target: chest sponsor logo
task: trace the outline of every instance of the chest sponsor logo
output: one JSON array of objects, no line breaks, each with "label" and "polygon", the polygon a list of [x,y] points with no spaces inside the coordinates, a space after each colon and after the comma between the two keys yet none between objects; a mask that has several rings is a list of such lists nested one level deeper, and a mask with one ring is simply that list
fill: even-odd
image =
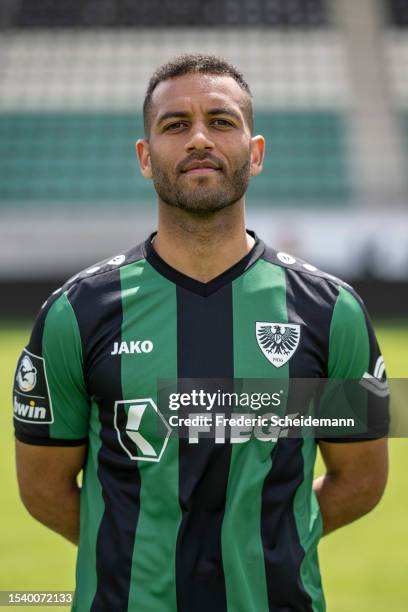
[{"label": "chest sponsor logo", "polygon": [[153,351],[154,346],[151,340],[133,340],[129,342],[124,341],[120,342],[114,342],[112,350],[110,354],[112,355],[131,354],[136,354],[149,353]]},{"label": "chest sponsor logo", "polygon": [[24,349],[18,362],[14,379],[13,402],[14,418],[25,423],[38,424],[49,424],[53,422],[53,418],[52,405],[49,390],[44,359]]},{"label": "chest sponsor logo", "polygon": [[286,324],[270,322],[256,322],[256,336],[257,342],[264,355],[273,366],[279,368],[288,362],[298,348],[301,334],[300,328],[300,324]]},{"label": "chest sponsor logo", "polygon": [[171,433],[171,429],[167,422],[151,398],[140,399],[116,401],[114,411],[114,423],[118,438],[119,443],[132,460],[156,462],[160,461],[168,442],[169,437]]}]

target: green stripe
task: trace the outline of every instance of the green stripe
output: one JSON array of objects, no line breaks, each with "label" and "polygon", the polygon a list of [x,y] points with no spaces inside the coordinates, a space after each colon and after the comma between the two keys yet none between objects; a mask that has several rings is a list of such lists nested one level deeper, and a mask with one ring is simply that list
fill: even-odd
[{"label": "green stripe", "polygon": [[404,141],[405,157],[406,168],[408,172],[408,109],[403,109],[405,110],[399,111],[398,115],[403,136]]},{"label": "green stripe", "polygon": [[[171,437],[159,462],[137,461],[141,479],[140,510],[135,540],[129,601],[129,610],[139,609],[145,612],[172,611],[176,609],[175,558],[177,533],[181,518],[178,493],[178,441],[176,437]],[[157,378],[177,378],[177,311],[175,286],[162,277],[145,261],[140,261],[121,269],[122,301],[123,312],[122,341],[141,340],[151,340],[154,346],[153,351],[147,354],[123,354],[121,358],[123,399],[151,398],[157,403]],[[143,373],[143,377],[138,375],[138,365]]]},{"label": "green stripe", "polygon": [[[333,314],[330,331],[329,360],[328,374],[330,378],[341,381],[351,379],[358,381],[369,368],[370,362],[370,341],[364,312],[358,300],[347,289],[340,287]],[[345,386],[332,383],[324,394],[321,400],[321,414],[328,417],[356,418],[355,425],[353,430],[355,434],[363,434],[367,432],[367,414],[368,400],[367,393],[364,388],[357,384]],[[337,434],[341,437],[345,434],[340,429]],[[338,432],[332,428],[331,432],[334,436]]]},{"label": "green stripe", "polygon": [[[364,367],[368,367],[369,353],[369,341],[364,314],[356,298],[346,289],[340,288],[334,309],[331,323],[329,345],[329,361],[328,370],[330,378],[356,378],[361,376]],[[314,612],[324,612],[325,606],[321,583],[317,551],[317,545],[322,532],[322,520],[316,497],[311,489],[313,481],[313,469],[316,453],[316,444],[314,439],[306,438],[303,444],[304,479],[295,496],[294,505],[296,522],[301,544],[305,551],[305,555],[300,568],[302,581],[305,588],[312,598]],[[321,401],[321,409],[324,416],[339,416],[339,399],[337,390],[335,402],[330,390],[323,397]],[[344,406],[349,404],[345,397]]]},{"label": "green stripe", "polygon": [[364,313],[357,299],[346,289],[340,287],[332,318],[330,333],[329,360],[329,378],[359,378],[369,368],[370,348],[368,332]]},{"label": "green stripe", "polygon": [[101,486],[97,476],[98,462],[98,454],[101,444],[99,414],[98,406],[93,402],[89,412],[88,399],[83,376],[83,367],[82,344],[76,316],[65,292],[53,303],[46,317],[43,336],[43,353],[47,366],[47,376],[50,389],[55,421],[50,426],[50,437],[55,438],[72,438],[76,439],[89,436],[89,451],[83,477],[83,486],[81,494],[80,523],[80,543],[78,553],[76,574],[78,591],[82,594],[80,603],[75,602],[72,609],[90,609],[97,585],[96,568],[96,544],[98,531],[104,510],[104,505]]},{"label": "green stripe", "polygon": [[317,546],[323,530],[322,520],[316,496],[312,489],[317,446],[315,438],[305,438],[302,447],[303,467],[304,471],[303,480],[296,492],[293,506],[300,543],[305,552],[300,568],[301,581],[306,591],[312,599],[313,612],[325,612],[325,606],[317,550]]},{"label": "green stripe", "polygon": [[289,111],[277,109],[272,111],[256,112],[255,121],[255,133],[264,135],[266,139],[266,147],[263,173],[252,181],[249,190],[250,201],[258,199],[265,203],[273,201],[292,205],[295,201],[298,205],[314,203],[336,206],[350,203],[353,193],[348,161],[347,140],[347,118],[343,113],[327,110],[315,110],[302,109]]},{"label": "green stripe", "polygon": [[[231,612],[242,610],[249,612],[256,612],[269,609],[260,523],[262,500],[262,492],[264,481],[272,466],[271,455],[273,443],[252,439],[247,443],[233,444],[227,492],[225,513],[222,531],[222,546],[226,585],[228,608]],[[255,331],[255,321],[287,322],[285,274],[282,268],[260,260],[233,284],[234,368],[234,377],[239,378],[288,378],[288,366],[277,369],[272,366],[263,354],[257,343]]]},{"label": "green stripe", "polygon": [[54,421],[50,426],[50,438],[76,439],[86,438],[88,434],[89,407],[82,366],[83,362],[81,338],[77,321],[74,312],[65,292],[52,305],[45,320],[42,344],[42,353],[46,363],[47,380],[49,385],[54,415]]},{"label": "green stripe", "polygon": [[81,594],[81,601],[78,610],[90,610],[97,587],[96,556],[97,539],[99,528],[105,509],[100,481],[97,475],[98,465],[98,455],[101,445],[100,431],[101,427],[99,416],[99,407],[96,402],[92,402],[89,429],[89,451],[83,477],[83,486],[81,494],[80,521],[80,540],[76,570],[77,589]]}]

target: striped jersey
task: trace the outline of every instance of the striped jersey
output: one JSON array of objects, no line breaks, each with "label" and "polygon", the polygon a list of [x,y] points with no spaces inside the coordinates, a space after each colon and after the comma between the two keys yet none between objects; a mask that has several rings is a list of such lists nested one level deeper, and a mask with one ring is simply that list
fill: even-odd
[{"label": "striped jersey", "polygon": [[[158,416],[158,380],[179,379],[360,378],[383,362],[363,303],[350,286],[304,262],[270,248],[254,235],[256,244],[244,258],[207,284],[194,280],[169,266],[155,251],[150,238],[128,252],[98,264],[73,277],[45,302],[17,365],[14,387],[14,421],[17,440],[30,444],[63,446],[89,444],[80,500],[80,534],[73,610],[101,612],[248,612],[325,611],[317,551],[323,525],[312,483],[317,444],[314,438],[279,438],[266,443],[253,437],[247,443],[217,443],[210,437],[194,443],[182,436],[157,437],[152,423]],[[276,347],[268,352],[268,338],[273,336]],[[276,349],[284,337],[287,350]]]}]

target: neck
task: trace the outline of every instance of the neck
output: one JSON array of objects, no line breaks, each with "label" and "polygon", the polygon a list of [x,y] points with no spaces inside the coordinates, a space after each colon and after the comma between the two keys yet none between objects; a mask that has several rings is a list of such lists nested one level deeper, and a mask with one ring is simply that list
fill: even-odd
[{"label": "neck", "polygon": [[190,277],[201,282],[208,282],[219,275],[232,266],[249,252],[253,246],[255,241],[245,230],[245,206],[243,200],[206,218],[194,216],[185,211],[171,207],[163,202],[159,202],[158,232],[154,240],[154,249],[162,259],[172,267]]}]

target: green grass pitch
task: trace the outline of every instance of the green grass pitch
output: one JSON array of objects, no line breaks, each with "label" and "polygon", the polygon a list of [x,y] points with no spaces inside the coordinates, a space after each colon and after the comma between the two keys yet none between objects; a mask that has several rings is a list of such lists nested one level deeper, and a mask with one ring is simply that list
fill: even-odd
[{"label": "green grass pitch", "polygon": [[[367,516],[353,524],[323,539],[320,545],[320,562],[329,612],[405,612],[408,608],[408,470],[408,440],[396,439],[390,441],[390,476],[386,493],[379,506]],[[11,421],[11,382],[17,357],[28,337],[29,326],[3,323],[0,327],[0,393],[2,409],[0,413],[1,440],[0,471],[3,490],[1,508],[0,539],[2,552],[0,559],[0,590],[72,590],[74,585],[74,568],[76,548],[38,523],[28,515],[19,499],[14,466],[14,445]],[[376,329],[385,359],[389,377],[408,377],[408,322],[397,324],[377,324]],[[319,461],[315,469],[321,474],[323,464]],[[48,610],[61,608],[47,607]]]}]

